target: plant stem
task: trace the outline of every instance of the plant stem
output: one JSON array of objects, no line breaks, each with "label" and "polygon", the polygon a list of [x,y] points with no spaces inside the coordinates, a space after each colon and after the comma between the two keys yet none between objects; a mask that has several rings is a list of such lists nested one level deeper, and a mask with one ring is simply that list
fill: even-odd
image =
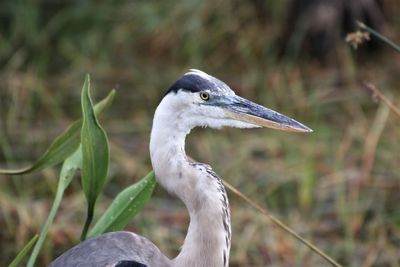
[{"label": "plant stem", "polygon": [[[38,241],[36,243],[28,261],[27,267],[33,267],[41,249],[47,235],[50,227],[53,222],[61,202],[65,190],[71,182],[74,177],[76,169],[69,169],[68,171],[64,171],[64,167],[65,168],[69,167],[70,161],[74,159],[72,155],[64,164],[61,172],[55,197],[49,214],[47,218],[46,222],[41,231],[39,237]],[[77,153],[73,154],[76,155]]]},{"label": "plant stem", "polygon": [[338,267],[343,267],[333,259],[326,254],[316,246],[309,241],[303,238],[292,229],[288,226],[282,222],[259,205],[246,196],[233,186],[224,180],[223,181],[224,185],[229,189],[235,194],[242,199],[248,204],[266,216],[277,226],[285,231],[304,244],[324,259],[333,266]]},{"label": "plant stem", "polygon": [[359,21],[356,21],[357,24],[359,28],[368,32],[376,37],[393,48],[393,49],[399,53],[400,53],[400,46],[399,46],[391,40],[385,36],[383,35]]},{"label": "plant stem", "polygon": [[93,219],[94,206],[93,208],[91,204],[89,206],[88,204],[87,215],[86,220],[81,234],[80,239],[81,242],[85,240],[91,223]]},{"label": "plant stem", "polygon": [[383,103],[389,107],[391,111],[395,113],[396,115],[400,117],[400,109],[395,106],[378,88],[371,83],[363,83],[363,85],[373,93],[373,96],[378,98],[383,101]]}]

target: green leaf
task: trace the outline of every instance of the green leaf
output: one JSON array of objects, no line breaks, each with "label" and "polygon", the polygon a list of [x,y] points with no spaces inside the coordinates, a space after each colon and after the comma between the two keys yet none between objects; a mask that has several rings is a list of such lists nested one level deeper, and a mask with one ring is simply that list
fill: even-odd
[{"label": "green leaf", "polygon": [[94,237],[106,232],[117,231],[123,229],[143,207],[145,203],[149,200],[156,185],[156,179],[153,171],[138,182],[130,186],[119,193],[110,206],[91,230],[89,234],[90,238]]},{"label": "green leaf", "polygon": [[27,254],[31,249],[33,245],[34,245],[38,238],[38,235],[35,235],[25,246],[18,254],[14,259],[8,266],[9,267],[17,267],[20,263],[22,260]]},{"label": "green leaf", "polygon": [[[53,166],[63,161],[75,151],[78,147],[80,143],[80,130],[82,125],[82,121],[83,120],[79,119],[72,124],[60,135],[56,138],[46,151],[32,166],[25,168],[12,170],[8,170],[0,169],[0,174],[19,175],[29,173],[35,171],[41,170],[48,167]],[[109,107],[115,95],[115,90],[112,90],[107,97],[95,105],[94,109],[96,116],[102,112]]]},{"label": "green leaf", "polygon": [[81,167],[82,163],[82,156],[81,147],[79,147],[73,154],[64,161],[60,174],[59,179],[57,190],[54,201],[49,214],[47,218],[46,222],[41,231],[38,242],[37,242],[29,259],[27,266],[30,267],[34,266],[34,264],[40,251],[48,232],[49,228],[53,222],[54,219],[57,212],[63,196],[65,190],[71,182],[75,175],[77,170]]},{"label": "green leaf", "polygon": [[93,217],[93,214],[96,201],[103,188],[107,176],[109,160],[109,150],[107,137],[105,132],[99,124],[92,106],[92,101],[90,95],[90,78],[87,74],[82,91],[82,96],[81,100],[83,117],[83,122],[81,132],[82,158],[82,186],[88,203],[87,218],[81,236],[81,240],[85,239],[88,230]]}]

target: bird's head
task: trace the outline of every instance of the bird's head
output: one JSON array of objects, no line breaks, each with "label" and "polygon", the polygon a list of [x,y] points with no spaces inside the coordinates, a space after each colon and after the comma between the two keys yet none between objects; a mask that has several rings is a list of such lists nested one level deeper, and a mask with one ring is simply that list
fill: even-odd
[{"label": "bird's head", "polygon": [[311,129],[295,120],[238,96],[223,82],[216,78],[198,70],[191,70],[173,84],[167,92],[163,100],[164,107],[161,112],[165,112],[177,114],[177,118],[190,129],[198,126],[203,127],[221,128],[226,126],[231,127],[246,128],[265,127],[294,132],[312,132]]}]

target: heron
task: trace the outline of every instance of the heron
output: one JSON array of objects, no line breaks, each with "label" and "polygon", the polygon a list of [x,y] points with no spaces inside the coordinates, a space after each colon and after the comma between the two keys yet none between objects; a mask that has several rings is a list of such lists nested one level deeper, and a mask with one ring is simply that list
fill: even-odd
[{"label": "heron", "polygon": [[178,255],[172,259],[164,255],[149,239],[128,231],[121,231],[106,233],[92,239],[86,240],[67,251],[49,265],[53,267],[70,266],[162,267],[227,267],[229,263],[229,257],[231,244],[231,222],[228,198],[222,180],[212,169],[209,165],[197,162],[186,155],[185,150],[185,138],[194,127],[209,127],[219,129],[223,127],[248,128],[266,127],[293,132],[312,132],[310,128],[293,119],[241,97],[235,94],[230,87],[220,80],[200,70],[191,69],[170,86],[157,108],[154,115],[149,147],[152,166],[158,183],[171,194],[179,198],[187,208],[190,219],[186,237]]}]

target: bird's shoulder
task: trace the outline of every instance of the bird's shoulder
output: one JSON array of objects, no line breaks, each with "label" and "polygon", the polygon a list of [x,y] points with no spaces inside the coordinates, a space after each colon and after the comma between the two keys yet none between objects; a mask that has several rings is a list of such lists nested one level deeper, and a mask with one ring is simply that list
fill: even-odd
[{"label": "bird's shoulder", "polygon": [[122,231],[112,232],[101,235],[92,239],[87,240],[70,249],[63,254],[50,264],[50,267],[69,266],[116,266],[120,267],[124,266],[139,267],[166,266],[170,266],[170,260],[159,251],[159,250],[151,241],[144,237],[130,232]]}]

